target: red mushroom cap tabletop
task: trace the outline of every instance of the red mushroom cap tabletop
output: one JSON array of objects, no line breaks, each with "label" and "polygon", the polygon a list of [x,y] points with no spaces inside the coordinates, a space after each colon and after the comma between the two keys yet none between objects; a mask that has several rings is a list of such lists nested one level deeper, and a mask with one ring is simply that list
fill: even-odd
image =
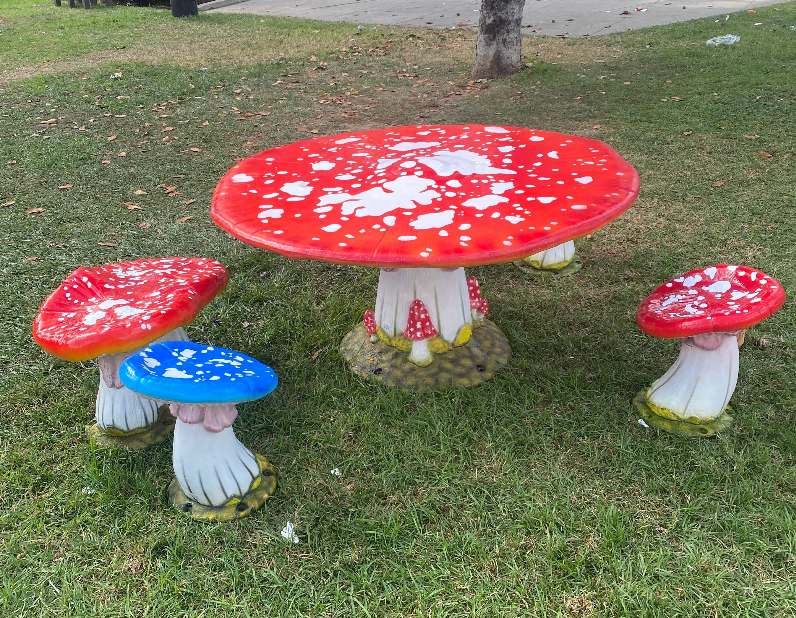
[{"label": "red mushroom cap tabletop", "polygon": [[211,214],[216,223],[242,241],[293,258],[316,259],[333,263],[393,267],[460,267],[515,260],[591,232],[621,214],[636,199],[640,181],[634,168],[603,142],[563,134],[521,128],[473,125],[401,127],[320,138],[271,149],[237,163],[220,181],[214,193]]},{"label": "red mushroom cap tabletop", "polygon": [[732,332],[750,327],[765,319],[777,311],[785,302],[785,291],[778,281],[758,270],[744,266],[730,265],[719,265],[691,271],[664,284],[651,293],[640,305],[636,318],[641,329],[653,336],[665,338],[687,337],[716,332]]},{"label": "red mushroom cap tabletop", "polygon": [[191,323],[202,308],[227,286],[228,274],[222,263],[207,259],[173,257],[131,261],[90,268],[78,268],[45,300],[34,322],[33,337],[41,347],[51,354],[69,361],[83,361],[106,354],[130,351],[144,346],[177,328]]}]

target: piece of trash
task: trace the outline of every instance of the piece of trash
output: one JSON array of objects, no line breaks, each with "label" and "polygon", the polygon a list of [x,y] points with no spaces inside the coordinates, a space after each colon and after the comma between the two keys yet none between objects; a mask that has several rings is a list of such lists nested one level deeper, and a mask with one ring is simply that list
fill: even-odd
[{"label": "piece of trash", "polygon": [[364,28],[364,26],[363,25],[359,25],[357,29],[359,30],[363,30]]},{"label": "piece of trash", "polygon": [[706,41],[706,45],[718,46],[721,45],[730,45],[740,41],[740,37],[732,34],[729,34],[713,38]]},{"label": "piece of trash", "polygon": [[339,469],[338,468],[334,468],[329,472],[333,475],[339,477],[341,477],[341,473]]},{"label": "piece of trash", "polygon": [[640,6],[638,8],[637,6],[635,10],[638,12],[646,12],[647,10],[647,9]]},{"label": "piece of trash", "polygon": [[251,324],[249,322],[245,321],[241,323],[243,328],[248,328]]},{"label": "piece of trash", "polygon": [[81,491],[82,494],[87,495],[93,495],[97,492],[95,490],[89,487],[83,487]]},{"label": "piece of trash", "polygon": [[112,74],[110,77],[110,79],[119,79],[122,77],[122,73],[120,72],[119,72]]},{"label": "piece of trash", "polygon": [[649,426],[643,419],[639,418],[637,422],[643,427],[645,428],[649,428]]},{"label": "piece of trash", "polygon": [[281,536],[290,542],[297,544],[300,542],[298,537],[295,531],[294,525],[288,521],[286,525],[281,532]]},{"label": "piece of trash", "polygon": [[757,26],[762,25],[762,22],[758,22],[756,23],[752,24],[755,26]]}]

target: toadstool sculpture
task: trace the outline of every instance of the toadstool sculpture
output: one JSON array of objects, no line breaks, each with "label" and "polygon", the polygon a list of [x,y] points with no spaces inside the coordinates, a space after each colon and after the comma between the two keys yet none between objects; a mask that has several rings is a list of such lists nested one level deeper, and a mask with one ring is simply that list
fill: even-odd
[{"label": "toadstool sculpture", "polygon": [[[315,259],[335,263],[381,268],[374,312],[379,342],[372,342],[363,324],[342,345],[343,354],[355,372],[400,388],[441,388],[450,384],[476,384],[491,376],[508,357],[508,341],[490,321],[475,334],[464,267],[514,261],[595,230],[621,214],[634,201],[639,189],[638,173],[613,150],[599,141],[562,134],[515,127],[463,125],[455,126],[413,126],[352,133],[299,142],[269,150],[237,163],[219,182],[213,196],[211,214],[217,224],[242,241],[296,259]],[[421,369],[407,360],[413,344],[403,333],[413,301],[422,301],[439,336],[428,343],[433,354],[448,358],[456,376],[430,365]],[[384,346],[400,351],[404,356],[394,354]]]},{"label": "toadstool sculpture", "polygon": [[236,404],[261,398],[273,391],[279,381],[271,368],[243,354],[230,350],[187,342],[166,342],[147,347],[123,362],[120,372],[121,380],[130,390],[152,400],[169,402],[171,414],[177,419],[174,434],[173,463],[176,477],[169,489],[171,504],[199,519],[226,521],[246,516],[262,506],[275,489],[276,482],[274,469],[263,456],[256,455],[240,443],[233,432],[232,425],[238,414]]},{"label": "toadstool sculpture", "polygon": [[154,341],[187,340],[183,327],[191,323],[202,308],[227,286],[228,273],[222,264],[208,259],[176,257],[138,260],[75,270],[44,302],[33,324],[33,337],[44,350],[57,357],[71,361],[81,361],[98,358],[101,376],[96,403],[96,425],[89,430],[99,444],[142,448],[161,441],[173,426],[165,410],[159,414],[159,402],[140,397],[123,386],[118,375],[119,366],[127,357]]},{"label": "toadstool sculpture", "polygon": [[781,307],[785,299],[785,293],[780,283],[759,270],[738,265],[718,265],[691,271],[661,285],[641,303],[636,318],[641,329],[652,336],[677,339],[682,343],[678,359],[664,375],[638,394],[634,401],[635,408],[646,422],[672,432],[697,436],[709,436],[729,426],[731,418],[727,413],[729,401],[736,387],[739,363],[739,348],[743,331],[770,316]]},{"label": "toadstool sculpture", "polygon": [[582,268],[582,262],[579,257],[575,255],[575,248],[574,241],[571,240],[556,246],[534,254],[514,263],[524,272],[529,273],[549,273],[561,275],[573,274]]},{"label": "toadstool sculpture", "polygon": [[403,334],[408,339],[412,341],[412,345],[409,357],[409,360],[416,365],[423,367],[429,365],[432,361],[432,355],[428,346],[428,340],[438,335],[438,332],[431,322],[428,311],[422,301],[418,300],[414,300],[410,306],[407,326]]}]

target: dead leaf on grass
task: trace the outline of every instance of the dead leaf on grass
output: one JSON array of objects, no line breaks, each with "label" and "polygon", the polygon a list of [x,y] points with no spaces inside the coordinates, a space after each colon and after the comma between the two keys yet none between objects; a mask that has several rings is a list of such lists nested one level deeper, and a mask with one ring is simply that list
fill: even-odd
[{"label": "dead leaf on grass", "polygon": [[117,139],[117,137],[116,135],[112,135],[107,138],[107,141],[113,141]]},{"label": "dead leaf on grass", "polygon": [[765,152],[759,152],[758,155],[758,157],[765,158],[773,158],[773,155],[769,153]]},{"label": "dead leaf on grass", "polygon": [[176,221],[179,223],[184,223],[193,218],[193,216],[186,216],[181,218],[180,218]]},{"label": "dead leaf on grass", "polygon": [[688,136],[693,134],[693,131],[689,131],[691,130],[683,132],[684,137],[685,136]]},{"label": "dead leaf on grass", "polygon": [[148,222],[143,222],[138,225],[139,228],[146,228],[150,227],[151,224]]},{"label": "dead leaf on grass", "polygon": [[751,140],[758,139],[759,137],[759,135],[743,135],[743,137],[744,137]]},{"label": "dead leaf on grass", "polygon": [[23,260],[23,262],[32,262],[38,259],[38,257],[32,256],[33,257],[28,257]]},{"label": "dead leaf on grass", "polygon": [[35,208],[30,208],[25,210],[25,214],[33,214],[40,213],[45,211],[45,209],[41,207],[37,207]]},{"label": "dead leaf on grass", "polygon": [[137,195],[147,195],[147,192],[139,189],[139,190],[134,191],[134,194]]},{"label": "dead leaf on grass", "polygon": [[99,247],[100,246],[111,247],[118,247],[119,245],[118,243],[102,242],[98,242]]},{"label": "dead leaf on grass", "polygon": [[298,126],[297,128],[296,126],[296,131],[301,132],[306,132],[308,131],[307,127],[303,126]]},{"label": "dead leaf on grass", "polygon": [[186,200],[185,205],[190,205],[196,202],[196,199],[191,199],[187,201]]},{"label": "dead leaf on grass", "polygon": [[15,204],[16,203],[13,199],[2,204],[0,204],[0,208],[5,207],[7,207]]},{"label": "dead leaf on grass", "polygon": [[139,205],[129,202],[125,202],[125,206],[126,205],[128,210],[143,210],[143,208]]},{"label": "dead leaf on grass", "polygon": [[110,164],[111,162],[110,160],[106,159],[107,160],[103,160],[102,159],[101,164]]},{"label": "dead leaf on grass", "polygon": [[174,127],[164,127],[162,130],[162,132],[169,132],[174,130]]},{"label": "dead leaf on grass", "polygon": [[201,152],[201,149],[194,147],[189,149],[191,150],[189,151],[197,153]]},{"label": "dead leaf on grass", "polygon": [[310,358],[311,361],[316,361],[320,354],[322,353],[323,349],[319,349],[312,354]]},{"label": "dead leaf on grass", "polygon": [[57,188],[64,190],[72,188],[74,186],[71,184],[65,184],[67,185],[62,185]]},{"label": "dead leaf on grass", "polygon": [[123,151],[123,152],[118,153],[117,157],[126,157],[127,155],[127,153]]},{"label": "dead leaf on grass", "polygon": [[725,180],[721,180],[712,184],[712,187],[715,188],[723,186],[726,182]]},{"label": "dead leaf on grass", "polygon": [[44,121],[42,121],[38,124],[46,125],[50,125],[58,123],[56,118],[52,118]]}]

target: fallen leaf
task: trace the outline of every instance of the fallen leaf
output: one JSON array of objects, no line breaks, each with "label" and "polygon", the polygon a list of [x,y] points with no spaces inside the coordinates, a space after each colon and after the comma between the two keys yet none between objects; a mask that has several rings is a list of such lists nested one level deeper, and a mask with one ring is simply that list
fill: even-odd
[{"label": "fallen leaf", "polygon": [[721,180],[712,184],[712,187],[715,188],[720,187],[724,185],[726,181],[725,180]]},{"label": "fallen leaf", "polygon": [[42,121],[38,124],[49,125],[55,124],[57,123],[57,119],[56,118],[52,118],[44,121]]},{"label": "fallen leaf", "polygon": [[762,95],[759,95],[755,97],[755,100],[760,100],[762,97]]},{"label": "fallen leaf", "polygon": [[317,359],[322,352],[324,350],[320,349],[319,349],[311,355],[310,360],[313,361],[317,360]]},{"label": "fallen leaf", "polygon": [[15,204],[16,203],[13,199],[2,204],[0,204],[0,208],[5,207],[7,207]]},{"label": "fallen leaf", "polygon": [[117,139],[117,137],[116,135],[112,135],[107,138],[107,141],[113,141]]},{"label": "fallen leaf", "polygon": [[102,160],[101,163],[104,164],[109,164],[112,162],[109,160]]},{"label": "fallen leaf", "polygon": [[298,126],[297,128],[296,126],[296,131],[301,132],[307,132],[308,130],[306,127],[302,126]]},{"label": "fallen leaf", "polygon": [[674,101],[678,102],[683,101],[683,99],[679,97],[671,97],[671,100]]},{"label": "fallen leaf", "polygon": [[71,184],[65,184],[67,185],[62,185],[58,187],[58,188],[63,190],[72,188],[74,186]]},{"label": "fallen leaf", "polygon": [[36,260],[39,258],[34,256],[35,257],[28,257],[23,260],[23,262],[31,262]]},{"label": "fallen leaf", "polygon": [[684,137],[685,136],[688,136],[692,134],[694,132],[692,131],[687,131],[683,132]]},{"label": "fallen leaf", "polygon": [[111,247],[118,247],[119,245],[118,243],[102,242],[98,242],[99,247],[100,246]]},{"label": "fallen leaf", "polygon": [[174,127],[164,127],[162,130],[162,132],[169,132],[174,130]]},{"label": "fallen leaf", "polygon": [[747,13],[750,14],[755,14],[756,12],[756,10],[749,9],[748,11],[747,9]]},{"label": "fallen leaf", "polygon": [[759,152],[758,155],[758,157],[765,158],[772,158],[773,156],[772,154],[765,152]]},{"label": "fallen leaf", "polygon": [[196,202],[196,199],[191,199],[187,201],[186,200],[185,205],[190,205]]},{"label": "fallen leaf", "polygon": [[132,203],[127,203],[126,201],[127,209],[130,210],[143,210],[143,208],[139,205]]},{"label": "fallen leaf", "polygon": [[54,244],[53,246],[54,248],[58,248],[62,249],[67,247],[66,246],[62,244]]},{"label": "fallen leaf", "polygon": [[121,157],[126,157],[127,153],[125,152],[121,152],[116,156]]},{"label": "fallen leaf", "polygon": [[173,176],[173,178],[177,179],[184,178],[185,176],[184,174],[181,174]]},{"label": "fallen leaf", "polygon": [[176,191],[177,187],[175,186],[165,186],[164,189],[166,193],[170,193]]},{"label": "fallen leaf", "polygon": [[196,153],[201,152],[201,149],[194,147],[189,149],[191,151]]},{"label": "fallen leaf", "polygon": [[150,227],[151,224],[148,222],[143,222],[138,225],[139,228],[146,228]]},{"label": "fallen leaf", "polygon": [[186,222],[194,217],[192,216],[184,216],[186,217],[179,218],[177,221],[177,222],[182,223]]},{"label": "fallen leaf", "polygon": [[45,209],[41,207],[38,207],[34,208],[30,208],[25,210],[25,214],[34,214],[44,212]]},{"label": "fallen leaf", "polygon": [[753,140],[759,138],[759,135],[743,135],[745,138]]},{"label": "fallen leaf", "polygon": [[139,189],[134,192],[135,195],[147,195],[147,192]]}]

